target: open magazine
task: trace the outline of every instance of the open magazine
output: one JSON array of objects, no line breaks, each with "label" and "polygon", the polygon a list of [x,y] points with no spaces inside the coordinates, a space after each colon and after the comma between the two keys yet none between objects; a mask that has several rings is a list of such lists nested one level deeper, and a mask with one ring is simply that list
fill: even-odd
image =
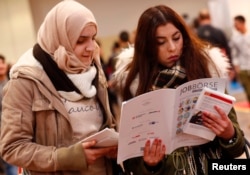
[{"label": "open magazine", "polygon": [[[166,147],[166,154],[169,154],[176,149],[180,147],[198,145],[206,143],[215,138],[215,134],[206,127],[202,125],[202,122],[199,118],[195,119],[195,116],[199,115],[200,107],[205,105],[204,99],[199,99],[201,93],[204,88],[210,89],[224,95],[227,83],[227,79],[221,78],[205,78],[188,82],[180,86],[176,89],[161,89],[149,92],[122,103],[120,124],[118,146],[118,154],[117,163],[120,163],[127,159],[134,157],[142,156],[145,143],[147,139],[161,138]],[[215,105],[219,103],[219,107],[225,107],[220,102],[216,102]],[[200,106],[195,108],[198,98]],[[214,104],[211,100],[209,103]],[[213,107],[213,105],[209,105]]]}]

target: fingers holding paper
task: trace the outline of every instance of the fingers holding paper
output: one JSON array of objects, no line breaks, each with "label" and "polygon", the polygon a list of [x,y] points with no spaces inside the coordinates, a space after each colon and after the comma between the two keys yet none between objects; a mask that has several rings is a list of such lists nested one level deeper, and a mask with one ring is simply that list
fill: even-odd
[{"label": "fingers holding paper", "polygon": [[118,150],[117,146],[112,146],[114,147],[109,147],[111,148],[105,156],[108,158],[112,159],[116,159],[117,157]]},{"label": "fingers holding paper", "polygon": [[149,166],[156,166],[164,157],[166,149],[165,145],[162,143],[161,139],[156,139],[158,138],[154,139],[153,144],[152,142],[151,144],[149,139],[145,144],[143,159],[145,163]]},{"label": "fingers holding paper", "polygon": [[96,145],[96,141],[90,141],[88,142],[83,142],[82,145],[83,149],[84,147],[84,151],[86,158],[86,160],[89,165],[93,164],[96,160],[102,157],[106,156],[108,158],[116,158],[117,156],[117,146],[105,147],[93,147]]},{"label": "fingers holding paper", "polygon": [[218,112],[219,116],[216,115],[206,111],[203,111],[202,119],[203,121],[203,125],[204,125],[209,128],[219,137],[225,140],[229,140],[230,139],[234,136],[235,132],[233,125],[231,121],[226,114],[220,107],[216,106],[214,106],[215,110]]}]

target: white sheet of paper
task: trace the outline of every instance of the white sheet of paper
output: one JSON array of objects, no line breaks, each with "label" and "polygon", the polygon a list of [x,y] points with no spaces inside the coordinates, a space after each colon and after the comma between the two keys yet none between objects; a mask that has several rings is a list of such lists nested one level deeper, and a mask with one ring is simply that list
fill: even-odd
[{"label": "white sheet of paper", "polygon": [[106,128],[102,130],[101,131],[94,134],[86,138],[79,142],[85,142],[95,140],[97,141],[97,145],[96,143],[95,147],[102,147],[117,146],[118,144],[119,133],[114,130],[115,129]]}]

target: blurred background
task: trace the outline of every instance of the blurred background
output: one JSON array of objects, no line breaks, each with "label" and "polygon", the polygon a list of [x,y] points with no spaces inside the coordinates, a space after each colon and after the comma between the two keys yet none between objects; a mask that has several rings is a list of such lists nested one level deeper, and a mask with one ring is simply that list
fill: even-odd
[{"label": "blurred background", "polygon": [[[94,14],[97,20],[99,27],[98,35],[97,38],[101,43],[104,61],[106,61],[111,53],[113,43],[118,37],[121,31],[125,30],[132,34],[135,29],[140,14],[147,8],[154,5],[164,4],[169,6],[185,17],[186,21],[191,25],[197,16],[200,9],[204,8],[208,8],[210,12],[213,24],[218,27],[224,30],[229,39],[233,31],[232,23],[233,21],[233,16],[240,14],[244,15],[249,22],[250,18],[250,12],[248,8],[250,5],[250,0],[76,0],[90,9]],[[4,54],[7,59],[11,64],[15,62],[21,54],[29,48],[33,46],[36,40],[36,33],[47,12],[57,3],[62,0],[0,0],[0,36],[1,40],[0,45],[0,53]]]}]

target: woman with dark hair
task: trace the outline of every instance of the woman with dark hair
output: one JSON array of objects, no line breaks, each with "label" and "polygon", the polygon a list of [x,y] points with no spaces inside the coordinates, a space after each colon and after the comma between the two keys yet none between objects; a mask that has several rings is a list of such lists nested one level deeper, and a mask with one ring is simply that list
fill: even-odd
[{"label": "woman with dark hair", "polygon": [[[167,6],[161,5],[152,7],[143,12],[139,20],[137,28],[133,52],[123,51],[122,58],[118,62],[120,66],[114,75],[118,86],[121,91],[121,98],[125,101],[142,94],[155,90],[163,88],[175,88],[184,83],[196,79],[214,77],[227,77],[228,71],[230,65],[227,58],[216,48],[211,47],[197,38],[177,13]],[[234,109],[231,110],[229,115],[227,116],[220,106],[214,106],[220,115],[220,117],[205,111],[202,114],[203,124],[212,130],[217,135],[214,140],[203,145],[179,148],[169,155],[165,155],[167,147],[162,143],[161,138],[156,138],[151,145],[150,140],[146,141],[143,156],[126,160],[124,164],[125,171],[134,175],[149,174],[165,175],[184,174],[207,174],[207,159],[234,158],[242,154],[244,145],[243,134],[239,126]],[[165,116],[169,118],[174,116]],[[130,53],[125,57],[126,53]]]}]

